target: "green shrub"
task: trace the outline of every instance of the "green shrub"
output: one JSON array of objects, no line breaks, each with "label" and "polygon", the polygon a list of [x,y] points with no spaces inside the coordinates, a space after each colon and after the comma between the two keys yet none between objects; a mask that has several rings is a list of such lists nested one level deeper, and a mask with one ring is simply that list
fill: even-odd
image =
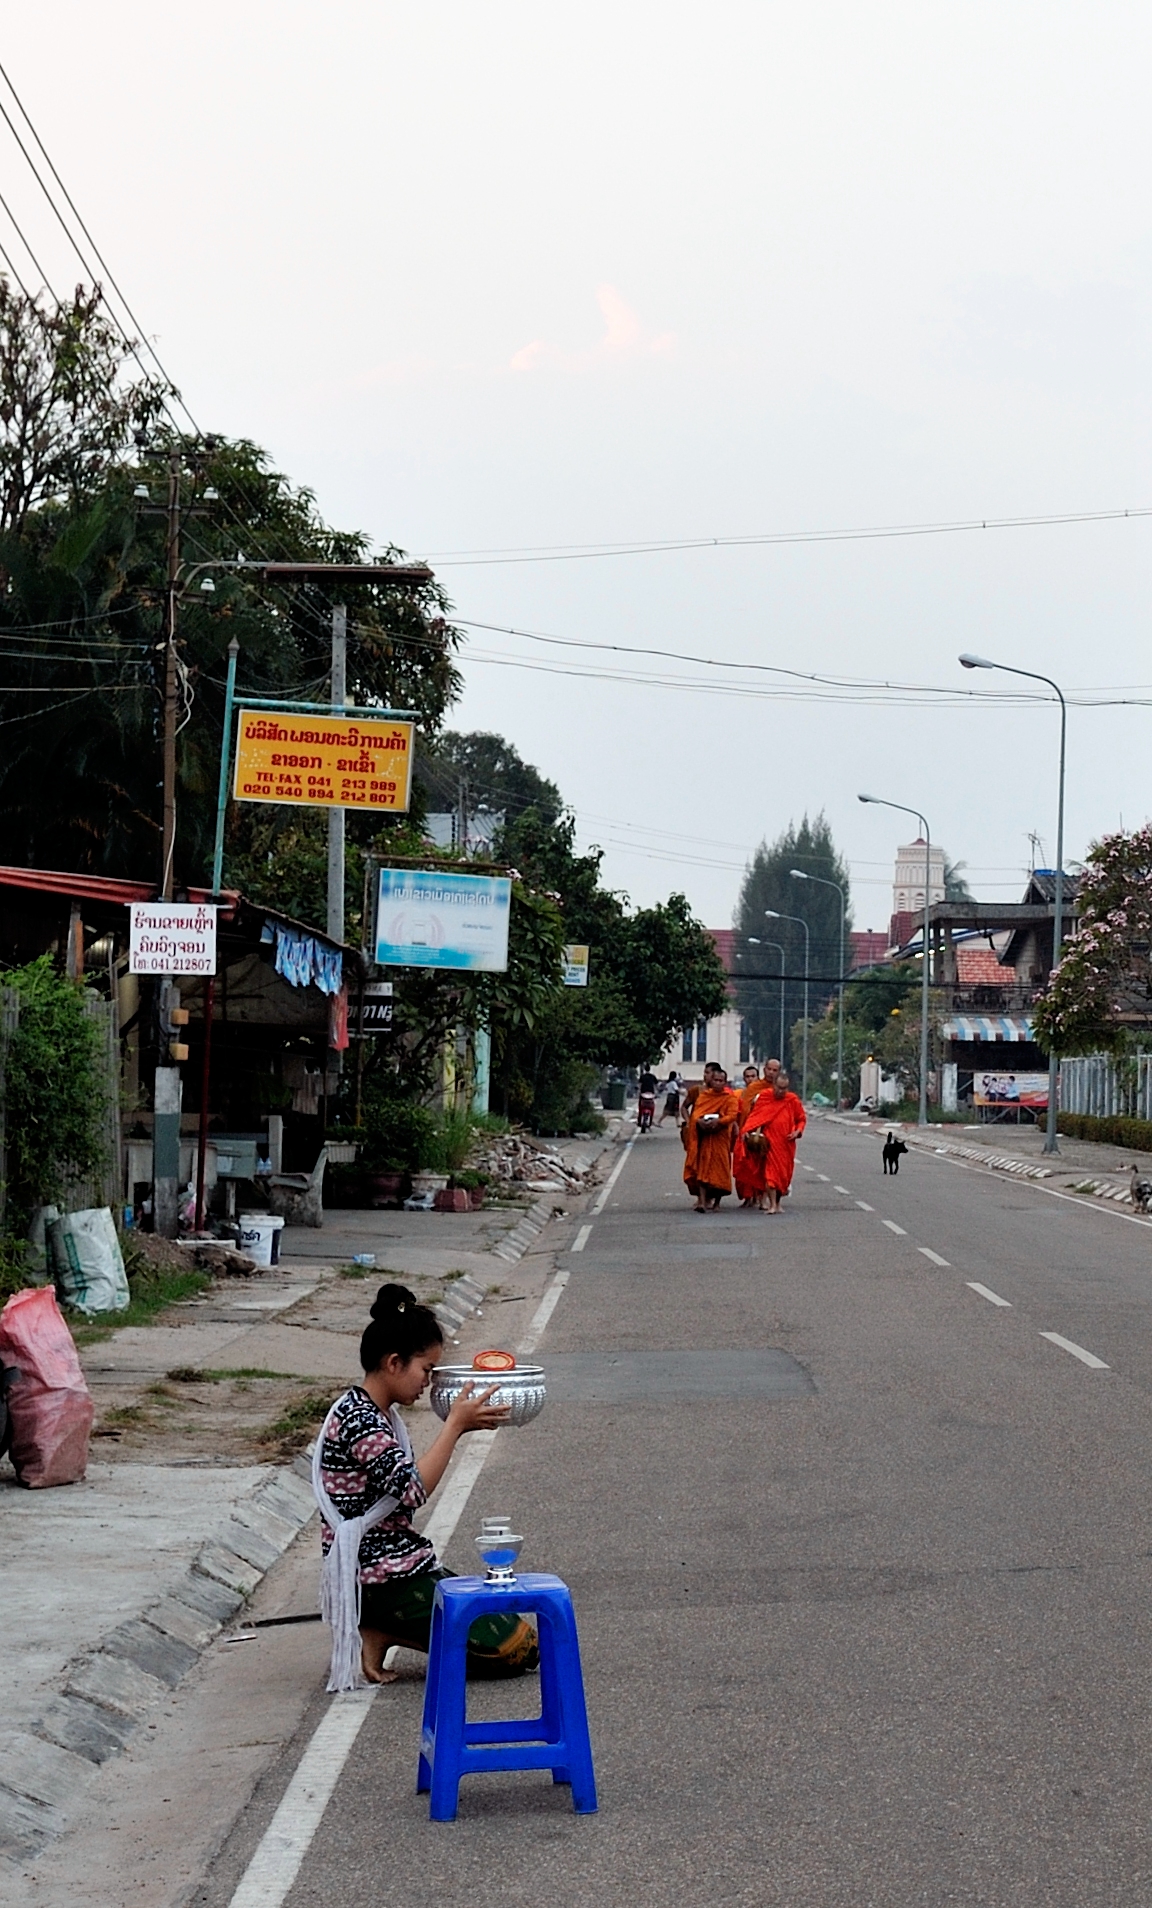
[{"label": "green shrub", "polygon": [[1123,1116],[1094,1116],[1060,1111],[1057,1116],[1058,1133],[1068,1137],[1097,1142],[1127,1150],[1152,1152],[1152,1121]]},{"label": "green shrub", "polygon": [[100,1030],[84,1011],[82,987],[54,971],[49,955],[1,975],[0,983],[19,995],[19,1025],[8,1043],[6,1059],[6,1137],[8,1160],[6,1229],[14,1236],[25,1231],[34,1206],[60,1202],[69,1176],[87,1176],[103,1165],[103,1129],[105,1090],[99,1063]]}]

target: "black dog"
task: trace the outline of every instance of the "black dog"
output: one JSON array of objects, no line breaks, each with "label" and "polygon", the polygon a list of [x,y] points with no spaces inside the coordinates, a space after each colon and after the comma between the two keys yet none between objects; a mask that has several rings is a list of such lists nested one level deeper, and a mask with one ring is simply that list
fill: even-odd
[{"label": "black dog", "polygon": [[889,1131],[882,1152],[884,1174],[896,1175],[899,1171],[900,1156],[908,1150],[907,1144],[903,1141],[895,1138],[893,1134]]}]

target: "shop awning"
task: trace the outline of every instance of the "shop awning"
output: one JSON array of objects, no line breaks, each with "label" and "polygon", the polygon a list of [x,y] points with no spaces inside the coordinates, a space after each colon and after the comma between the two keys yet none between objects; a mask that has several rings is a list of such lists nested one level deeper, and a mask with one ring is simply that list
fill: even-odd
[{"label": "shop awning", "polygon": [[1032,1021],[1024,1016],[960,1016],[944,1021],[941,1030],[943,1037],[953,1041],[968,1042],[1015,1043],[1031,1042],[1034,1038]]}]

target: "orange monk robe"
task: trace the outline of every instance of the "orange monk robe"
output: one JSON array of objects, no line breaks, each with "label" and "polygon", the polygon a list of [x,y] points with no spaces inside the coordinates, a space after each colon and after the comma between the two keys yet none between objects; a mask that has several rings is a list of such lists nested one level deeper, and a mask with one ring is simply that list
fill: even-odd
[{"label": "orange monk robe", "polygon": [[757,1098],[762,1094],[772,1092],[772,1081],[767,1078],[757,1078],[741,1091],[741,1122],[743,1126],[756,1103]]},{"label": "orange monk robe", "polygon": [[777,1104],[774,1094],[760,1082],[759,1091],[750,1110],[746,1111],[741,1120],[733,1158],[733,1172],[737,1194],[743,1199],[758,1199],[766,1187],[767,1147],[748,1147],[744,1136],[759,1132],[774,1116],[774,1110]]},{"label": "orange monk robe", "polygon": [[[698,1196],[700,1187],[707,1187],[716,1193],[730,1193],[732,1189],[731,1168],[732,1141],[739,1119],[739,1098],[733,1090],[702,1088],[693,1101],[685,1126],[685,1163],[683,1177],[693,1195]],[[700,1131],[699,1119],[710,1114],[718,1115],[718,1124]]]},{"label": "orange monk robe", "polygon": [[767,1185],[783,1195],[789,1191],[794,1171],[796,1139],[806,1126],[806,1116],[801,1099],[789,1090],[779,1099],[773,1094],[770,1113],[763,1125],[768,1142],[768,1154],[765,1176]]}]

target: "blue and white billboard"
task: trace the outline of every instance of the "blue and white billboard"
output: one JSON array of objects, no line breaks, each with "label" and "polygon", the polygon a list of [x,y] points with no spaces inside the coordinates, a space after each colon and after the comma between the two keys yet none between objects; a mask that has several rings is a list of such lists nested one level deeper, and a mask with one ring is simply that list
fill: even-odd
[{"label": "blue and white billboard", "polygon": [[507,970],[511,882],[509,878],[384,868],[380,869],[375,958],[379,965],[496,972]]}]

